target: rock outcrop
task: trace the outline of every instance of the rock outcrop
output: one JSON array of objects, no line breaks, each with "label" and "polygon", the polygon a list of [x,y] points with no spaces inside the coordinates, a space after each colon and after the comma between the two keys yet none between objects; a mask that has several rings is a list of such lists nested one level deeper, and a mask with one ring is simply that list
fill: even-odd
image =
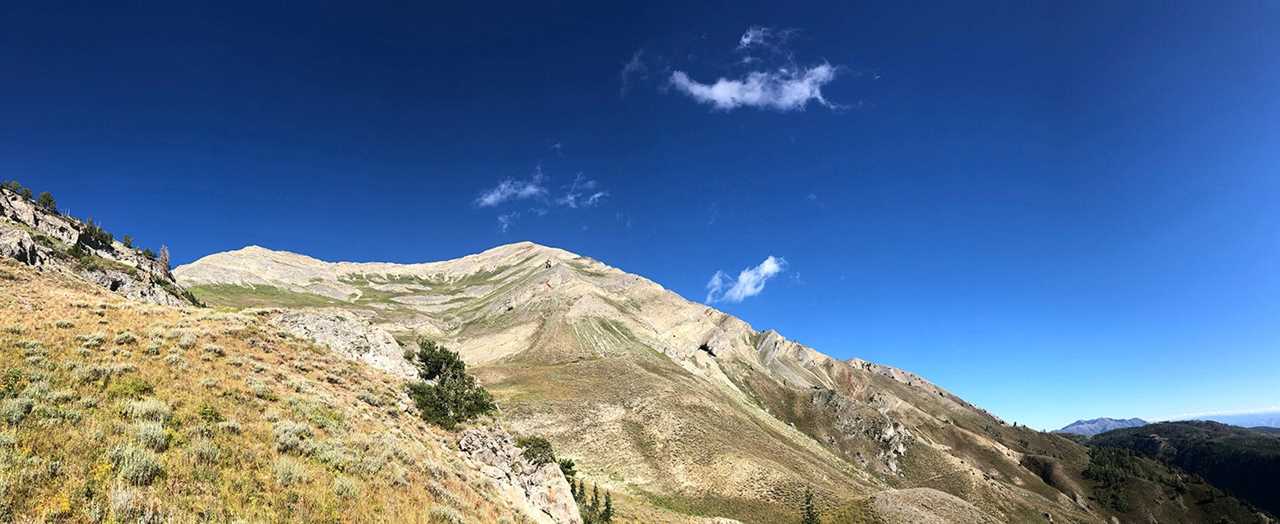
[{"label": "rock outcrop", "polygon": [[272,324],[295,336],[311,339],[350,359],[362,361],[375,368],[406,378],[412,378],[415,374],[412,364],[405,360],[402,349],[393,336],[353,313],[337,309],[321,309],[317,310],[285,310],[273,316],[271,320]]},{"label": "rock outcrop", "polygon": [[11,258],[42,270],[56,271],[77,276],[131,299],[166,305],[191,305],[195,300],[179,286],[165,263],[119,241],[102,242],[87,236],[88,226],[75,219],[38,205],[19,194],[0,187],[0,256]]},{"label": "rock outcrop", "polygon": [[580,524],[582,519],[572,495],[570,486],[557,465],[553,463],[534,465],[522,456],[522,450],[516,447],[510,434],[495,425],[463,431],[457,446],[467,461],[491,479],[514,506],[522,510],[536,522],[550,524]]}]

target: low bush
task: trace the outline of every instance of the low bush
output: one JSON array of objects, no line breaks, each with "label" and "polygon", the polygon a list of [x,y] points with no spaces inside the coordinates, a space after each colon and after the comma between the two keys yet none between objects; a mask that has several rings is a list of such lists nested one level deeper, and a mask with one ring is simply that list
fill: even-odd
[{"label": "low bush", "polygon": [[112,448],[108,455],[109,460],[121,479],[131,485],[140,486],[148,485],[163,473],[163,467],[157,455],[150,450],[138,447],[132,444],[122,444]]}]

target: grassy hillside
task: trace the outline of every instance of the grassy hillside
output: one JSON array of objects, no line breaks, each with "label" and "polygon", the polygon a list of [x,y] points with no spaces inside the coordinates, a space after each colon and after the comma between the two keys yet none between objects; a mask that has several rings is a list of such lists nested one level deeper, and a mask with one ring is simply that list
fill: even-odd
[{"label": "grassy hillside", "polygon": [[1090,444],[1098,447],[1123,449],[1136,455],[1157,460],[1202,477],[1214,485],[1274,514],[1280,513],[1280,490],[1276,489],[1275,479],[1280,477],[1280,438],[1257,431],[1208,421],[1186,421],[1151,424],[1143,427],[1111,431],[1092,437]]},{"label": "grassy hillside", "polygon": [[476,472],[464,466],[449,447],[450,437],[400,408],[403,386],[393,378],[271,329],[260,315],[130,303],[89,284],[39,273],[8,260],[0,262],[0,483],[0,521],[143,522],[243,521],[254,522],[493,522],[514,517]]}]

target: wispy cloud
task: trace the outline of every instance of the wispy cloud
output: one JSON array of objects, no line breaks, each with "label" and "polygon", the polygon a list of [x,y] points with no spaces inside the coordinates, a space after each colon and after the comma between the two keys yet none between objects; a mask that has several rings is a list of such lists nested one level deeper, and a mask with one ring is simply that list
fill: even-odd
[{"label": "wispy cloud", "polygon": [[644,50],[640,49],[635,52],[627,63],[623,67],[619,74],[621,83],[621,87],[619,93],[620,97],[625,97],[629,90],[634,77],[643,78],[647,76],[648,68],[643,60]]},{"label": "wispy cloud", "polygon": [[557,203],[570,208],[587,207],[591,207],[596,205],[604,198],[608,196],[608,191],[598,190],[598,184],[596,181],[584,178],[583,173],[578,173],[573,181],[568,187],[564,195],[557,199]]},{"label": "wispy cloud", "polygon": [[730,277],[723,271],[716,271],[706,285],[708,293],[704,302],[708,303],[723,302],[740,302],[750,297],[760,294],[763,290],[767,281],[777,275],[786,270],[787,265],[786,260],[780,257],[768,256],[762,263],[754,267],[749,267],[741,271],[736,280]]},{"label": "wispy cloud", "polygon": [[821,88],[836,78],[836,69],[829,64],[824,63],[807,69],[795,70],[784,68],[772,71],[758,71],[749,73],[742,79],[719,78],[715,83],[707,84],[693,80],[683,71],[673,71],[669,81],[677,89],[699,102],[712,105],[717,109],[728,111],[742,107],[766,108],[787,111],[802,110],[811,102],[828,107],[836,107],[825,99]]},{"label": "wispy cloud", "polygon": [[509,212],[511,213],[502,214],[497,217],[498,226],[501,233],[506,233],[509,229],[520,216],[520,212]]},{"label": "wispy cloud", "polygon": [[787,41],[797,32],[791,29],[781,30],[753,25],[740,36],[735,51],[743,56],[736,60],[739,65],[764,67],[758,70],[750,71],[738,78],[721,77],[711,83],[701,82],[692,78],[688,72],[674,69],[667,78],[668,84],[698,102],[711,105],[717,109],[727,111],[743,107],[789,111],[803,110],[811,103],[830,108],[839,107],[825,99],[822,88],[836,79],[838,68],[826,62],[808,67],[797,65]]},{"label": "wispy cloud", "polygon": [[547,190],[544,185],[545,177],[539,164],[529,179],[523,180],[510,178],[503,180],[495,187],[481,193],[475,202],[478,207],[494,207],[506,202],[543,196],[547,194]]}]

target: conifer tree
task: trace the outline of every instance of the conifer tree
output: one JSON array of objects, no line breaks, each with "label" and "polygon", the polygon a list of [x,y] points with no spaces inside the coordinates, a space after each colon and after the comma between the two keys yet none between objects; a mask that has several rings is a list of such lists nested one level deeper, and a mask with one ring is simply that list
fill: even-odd
[{"label": "conifer tree", "polygon": [[606,491],[603,510],[600,514],[600,521],[606,523],[611,522],[613,514],[613,508],[611,500],[611,494],[607,491]]},{"label": "conifer tree", "polygon": [[598,485],[593,484],[591,500],[589,508],[590,508],[590,513],[595,514],[599,512],[600,502],[598,489]]},{"label": "conifer tree", "polygon": [[806,488],[805,493],[805,499],[803,509],[802,524],[821,524],[813,504],[813,495],[810,489]]}]

